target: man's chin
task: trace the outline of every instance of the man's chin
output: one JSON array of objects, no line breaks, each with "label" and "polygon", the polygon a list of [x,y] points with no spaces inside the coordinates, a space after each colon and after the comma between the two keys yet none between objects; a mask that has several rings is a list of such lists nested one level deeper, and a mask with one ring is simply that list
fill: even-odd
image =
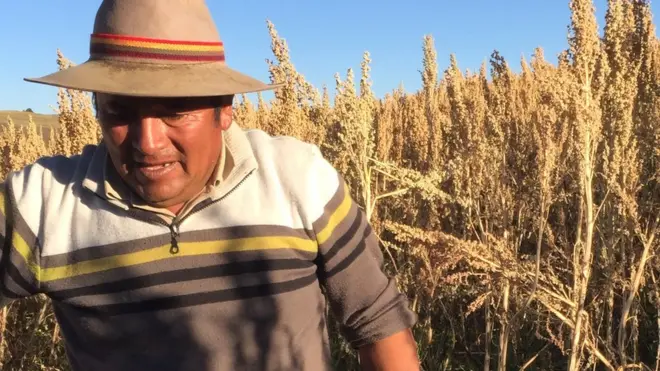
[{"label": "man's chin", "polygon": [[170,190],[165,191],[160,189],[150,189],[150,187],[141,187],[137,194],[143,201],[153,207],[162,208],[166,208],[174,206],[182,202],[178,199],[179,192],[177,192]]}]

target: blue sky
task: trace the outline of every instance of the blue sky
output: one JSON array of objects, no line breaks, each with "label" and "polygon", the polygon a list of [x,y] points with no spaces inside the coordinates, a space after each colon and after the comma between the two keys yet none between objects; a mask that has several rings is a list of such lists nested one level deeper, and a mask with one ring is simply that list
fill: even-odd
[{"label": "blue sky", "polygon": [[[554,62],[558,53],[566,47],[567,26],[571,20],[567,0],[415,0],[407,2],[366,0],[353,2],[346,0],[322,1],[285,0],[275,1],[246,0],[236,1],[209,0],[208,3],[224,42],[229,65],[265,81],[269,79],[265,58],[273,59],[265,19],[270,19],[289,46],[292,59],[298,70],[319,89],[325,84],[334,90],[334,73],[339,72],[343,77],[350,66],[358,73],[363,51],[371,52],[373,89],[379,97],[403,84],[407,91],[417,90],[421,83],[419,71],[422,67],[422,39],[425,34],[434,35],[440,72],[447,67],[450,53],[455,53],[461,68],[476,70],[495,48],[517,69],[521,55],[529,57],[537,46],[543,47],[547,58]],[[22,78],[45,75],[56,70],[56,50],[60,48],[66,57],[80,64],[87,58],[88,38],[100,0],[45,1],[41,0],[0,0],[0,106],[0,110],[31,108],[38,113],[52,113],[51,106],[56,104],[56,88],[24,82]],[[606,0],[596,0],[599,25],[603,25]]]}]

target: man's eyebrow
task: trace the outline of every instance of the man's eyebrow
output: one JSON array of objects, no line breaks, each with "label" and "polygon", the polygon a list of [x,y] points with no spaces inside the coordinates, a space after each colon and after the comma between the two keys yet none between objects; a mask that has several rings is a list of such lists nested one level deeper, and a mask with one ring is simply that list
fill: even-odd
[{"label": "man's eyebrow", "polygon": [[109,108],[120,110],[131,110],[143,107],[149,110],[163,110],[167,111],[176,110],[194,110],[217,107],[227,102],[227,97],[199,97],[155,98],[131,99],[124,99],[121,97],[114,97],[106,100],[104,105]]},{"label": "man's eyebrow", "polygon": [[162,107],[167,109],[184,110],[194,110],[212,108],[220,105],[221,101],[217,99],[209,98],[198,98],[196,99],[176,99],[170,100],[154,101],[153,104],[156,107]]},{"label": "man's eyebrow", "polygon": [[100,108],[107,108],[115,110],[124,110],[131,109],[134,107],[133,106],[124,101],[112,99],[105,102]]}]

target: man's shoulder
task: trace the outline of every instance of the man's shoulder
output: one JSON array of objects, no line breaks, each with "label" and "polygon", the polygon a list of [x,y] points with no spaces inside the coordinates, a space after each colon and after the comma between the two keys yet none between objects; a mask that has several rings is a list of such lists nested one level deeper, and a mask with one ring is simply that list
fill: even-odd
[{"label": "man's shoulder", "polygon": [[292,136],[272,135],[261,130],[252,129],[246,131],[259,166],[265,168],[265,170],[277,172],[278,177],[286,180],[291,179],[302,181],[309,176],[315,180],[336,181],[338,174],[330,162],[326,159],[318,145],[300,139]]},{"label": "man's shoulder", "polygon": [[61,192],[66,189],[70,189],[77,184],[82,184],[93,156],[97,147],[96,145],[86,145],[80,153],[74,154],[69,156],[57,154],[42,157],[31,163],[11,172],[7,175],[6,180],[10,185],[16,198],[33,197],[40,193],[44,197],[53,192]]},{"label": "man's shoulder", "polygon": [[246,130],[246,134],[250,141],[262,174],[282,187],[298,202],[307,203],[314,199],[314,204],[319,202],[323,203],[333,197],[343,185],[341,176],[331,163],[326,159],[318,145],[304,141],[298,138],[290,136],[278,136],[269,134],[261,130]]}]

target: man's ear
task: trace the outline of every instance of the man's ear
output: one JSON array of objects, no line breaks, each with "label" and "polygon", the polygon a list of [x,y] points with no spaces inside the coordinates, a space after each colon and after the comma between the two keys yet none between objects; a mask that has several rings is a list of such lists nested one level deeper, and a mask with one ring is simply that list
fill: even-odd
[{"label": "man's ear", "polygon": [[227,130],[230,126],[232,122],[233,118],[233,110],[231,105],[226,105],[221,108],[220,117],[220,121],[221,129],[223,130]]}]

